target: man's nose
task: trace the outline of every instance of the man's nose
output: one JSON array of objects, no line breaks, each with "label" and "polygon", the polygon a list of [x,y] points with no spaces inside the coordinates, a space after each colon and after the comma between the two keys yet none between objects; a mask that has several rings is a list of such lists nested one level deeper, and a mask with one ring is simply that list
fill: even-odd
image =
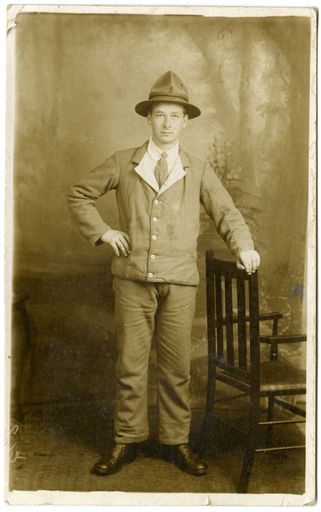
[{"label": "man's nose", "polygon": [[171,125],[171,118],[172,117],[168,116],[164,118],[164,121],[165,127],[170,127]]}]

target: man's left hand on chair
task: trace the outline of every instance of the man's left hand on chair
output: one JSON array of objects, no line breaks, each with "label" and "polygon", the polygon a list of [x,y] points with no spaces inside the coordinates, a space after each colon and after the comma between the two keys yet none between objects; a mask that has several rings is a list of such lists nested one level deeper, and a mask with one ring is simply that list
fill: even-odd
[{"label": "man's left hand on chair", "polygon": [[260,264],[260,257],[257,251],[253,250],[241,250],[237,255],[236,259],[236,263],[238,268],[244,270],[249,274],[251,274],[255,272],[259,266]]}]

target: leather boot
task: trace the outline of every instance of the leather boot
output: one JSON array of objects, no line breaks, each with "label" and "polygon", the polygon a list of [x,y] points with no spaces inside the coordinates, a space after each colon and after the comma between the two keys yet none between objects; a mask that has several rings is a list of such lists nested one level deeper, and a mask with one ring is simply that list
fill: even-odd
[{"label": "leather boot", "polygon": [[180,468],[183,471],[196,476],[200,476],[206,474],[208,469],[207,465],[199,459],[196,455],[192,453],[188,444],[181,444],[179,445],[162,445],[161,449],[164,459]]},{"label": "leather boot", "polygon": [[121,469],[124,464],[129,463],[135,460],[136,456],[137,448],[136,444],[121,444],[115,443],[110,454],[102,456],[100,460],[93,466],[92,471],[95,474],[102,476],[113,474],[117,472]]}]

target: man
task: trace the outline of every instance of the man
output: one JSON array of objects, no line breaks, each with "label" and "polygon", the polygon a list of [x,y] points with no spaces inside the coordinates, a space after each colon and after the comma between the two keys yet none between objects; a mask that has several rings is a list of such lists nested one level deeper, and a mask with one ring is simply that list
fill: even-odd
[{"label": "man", "polygon": [[[199,280],[196,264],[197,239],[199,234],[199,215],[201,202],[236,259],[237,265],[250,273],[255,272],[260,261],[247,226],[243,218],[210,166],[184,151],[179,145],[178,138],[188,121],[200,115],[200,110],[189,102],[185,86],[177,75],[169,71],[159,78],[152,88],[149,99],[136,105],[135,110],[140,115],[146,117],[152,133],[150,140],[141,147],[117,152],[71,189],[69,201],[74,218],[81,232],[93,246],[106,243],[112,246],[116,256],[112,262],[115,296],[115,311],[118,340],[118,357],[116,369],[116,389],[114,431],[114,445],[111,453],[105,455],[93,467],[94,474],[105,475],[116,473],[124,464],[135,460],[137,444],[148,439],[149,433],[147,414],[147,381],[150,350],[152,337],[156,333],[158,410],[158,439],[165,459],[175,464],[182,470],[194,475],[204,475],[208,467],[192,453],[188,445],[191,414],[189,400],[191,334],[196,290]],[[95,206],[96,199],[115,188],[121,230],[112,228],[103,221]]]}]

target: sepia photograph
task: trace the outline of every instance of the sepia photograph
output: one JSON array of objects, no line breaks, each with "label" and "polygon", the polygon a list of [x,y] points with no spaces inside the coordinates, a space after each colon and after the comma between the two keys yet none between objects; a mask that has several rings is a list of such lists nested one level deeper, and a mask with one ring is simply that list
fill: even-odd
[{"label": "sepia photograph", "polygon": [[76,5],[11,5],[7,7],[6,245],[6,341],[5,352],[6,416],[6,501],[13,505],[71,504],[78,505],[313,505],[316,495],[316,99],[317,10],[312,8]]}]

